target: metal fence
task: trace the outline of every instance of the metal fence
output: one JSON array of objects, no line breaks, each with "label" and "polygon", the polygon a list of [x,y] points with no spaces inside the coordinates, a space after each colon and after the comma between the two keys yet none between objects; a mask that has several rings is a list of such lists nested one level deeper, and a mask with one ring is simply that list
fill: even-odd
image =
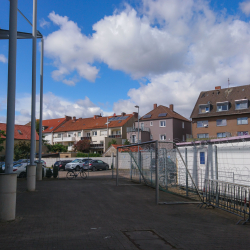
[{"label": "metal fence", "polygon": [[[216,207],[239,216],[243,218],[243,224],[250,221],[250,211],[249,207],[250,203],[250,186],[245,186],[233,183],[220,181],[216,180],[210,180],[206,179],[205,182],[204,192],[203,196],[204,200],[203,201],[207,206],[211,206]],[[238,223],[242,221],[241,219]]]},{"label": "metal fence", "polygon": [[[186,165],[183,157],[180,153],[174,142],[163,142],[153,141],[134,145],[122,146],[117,148],[116,168],[117,174],[117,186],[119,183],[119,166],[124,166],[124,164],[128,164],[130,169],[130,180],[134,182],[145,184],[156,189],[156,204],[169,204],[165,199],[164,192],[167,192],[179,195],[174,202],[179,203],[202,202],[202,195],[201,190],[199,190],[191,174]],[[185,200],[178,198],[182,196],[190,200]],[[129,161],[127,161],[128,157],[129,155]]]}]

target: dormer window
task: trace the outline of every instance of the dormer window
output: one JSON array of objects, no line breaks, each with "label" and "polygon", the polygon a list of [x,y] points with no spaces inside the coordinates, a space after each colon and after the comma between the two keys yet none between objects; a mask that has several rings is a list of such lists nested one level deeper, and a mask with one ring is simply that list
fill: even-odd
[{"label": "dormer window", "polygon": [[227,101],[225,102],[217,102],[217,112],[225,111],[229,110],[229,102]]},{"label": "dormer window", "polygon": [[248,107],[248,99],[242,99],[240,100],[235,100],[235,108],[236,110],[247,109]]},{"label": "dormer window", "polygon": [[199,111],[200,115],[202,113],[209,113],[210,111],[210,104],[203,104],[199,105]]}]

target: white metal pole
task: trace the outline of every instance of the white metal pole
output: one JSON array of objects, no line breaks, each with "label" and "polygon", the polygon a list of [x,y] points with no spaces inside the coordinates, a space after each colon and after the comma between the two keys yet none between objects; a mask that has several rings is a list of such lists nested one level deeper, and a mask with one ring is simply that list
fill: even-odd
[{"label": "white metal pole", "polygon": [[10,6],[9,29],[9,44],[8,67],[8,82],[7,105],[7,117],[6,140],[6,146],[5,173],[7,174],[13,172],[13,168],[14,146],[14,138],[15,116],[15,107],[16,85],[16,64],[17,42],[17,10],[18,0],[10,1]]},{"label": "white metal pole", "polygon": [[32,36],[33,36],[32,41],[32,49],[33,47],[32,54],[32,92],[31,111],[31,141],[30,160],[30,165],[34,165],[35,150],[36,144],[35,146],[36,139],[35,134],[36,136],[36,129],[35,131],[36,125],[36,114],[35,116],[36,108],[36,52],[37,32],[37,0],[33,0],[33,17]]}]

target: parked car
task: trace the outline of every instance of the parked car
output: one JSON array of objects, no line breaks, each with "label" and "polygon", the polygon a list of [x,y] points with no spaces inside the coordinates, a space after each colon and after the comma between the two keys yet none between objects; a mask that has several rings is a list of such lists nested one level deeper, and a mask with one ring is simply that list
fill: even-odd
[{"label": "parked car", "polygon": [[59,171],[62,170],[66,171],[65,170],[65,168],[66,164],[72,162],[72,160],[59,160],[61,161],[57,161],[54,163],[54,167],[56,167],[57,166]]},{"label": "parked car", "polygon": [[[19,166],[22,166],[22,164],[13,163],[13,173],[17,173],[15,172],[17,171]],[[2,170],[5,171],[5,163],[1,165]]]},{"label": "parked car", "polygon": [[89,170],[89,164],[92,160],[93,159],[89,159],[87,160],[86,160],[83,166],[83,170],[85,171]]},{"label": "parked car", "polygon": [[78,170],[83,169],[83,166],[85,162],[86,161],[90,159],[86,158],[78,158],[71,162],[66,164],[65,166],[65,170],[73,170],[80,171]]},{"label": "parked car", "polygon": [[92,171],[103,169],[101,170],[107,170],[109,169],[109,165],[106,163],[100,160],[93,160],[89,162],[89,170],[93,170]]},{"label": "parked car", "polygon": [[[46,168],[46,162],[43,160],[41,160],[42,166]],[[39,160],[37,160],[33,161],[37,164],[39,163]]]}]

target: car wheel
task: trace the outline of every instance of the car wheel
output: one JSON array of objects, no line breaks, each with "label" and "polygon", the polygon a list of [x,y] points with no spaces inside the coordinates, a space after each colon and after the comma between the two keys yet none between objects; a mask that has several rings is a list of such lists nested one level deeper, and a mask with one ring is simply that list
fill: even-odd
[{"label": "car wheel", "polygon": [[92,167],[92,171],[95,171],[97,169],[94,167]]},{"label": "car wheel", "polygon": [[19,178],[25,178],[26,177],[26,173],[25,172],[21,172],[19,175]]},{"label": "car wheel", "polygon": [[76,166],[76,171],[79,171],[80,169],[80,167],[78,166]]}]

